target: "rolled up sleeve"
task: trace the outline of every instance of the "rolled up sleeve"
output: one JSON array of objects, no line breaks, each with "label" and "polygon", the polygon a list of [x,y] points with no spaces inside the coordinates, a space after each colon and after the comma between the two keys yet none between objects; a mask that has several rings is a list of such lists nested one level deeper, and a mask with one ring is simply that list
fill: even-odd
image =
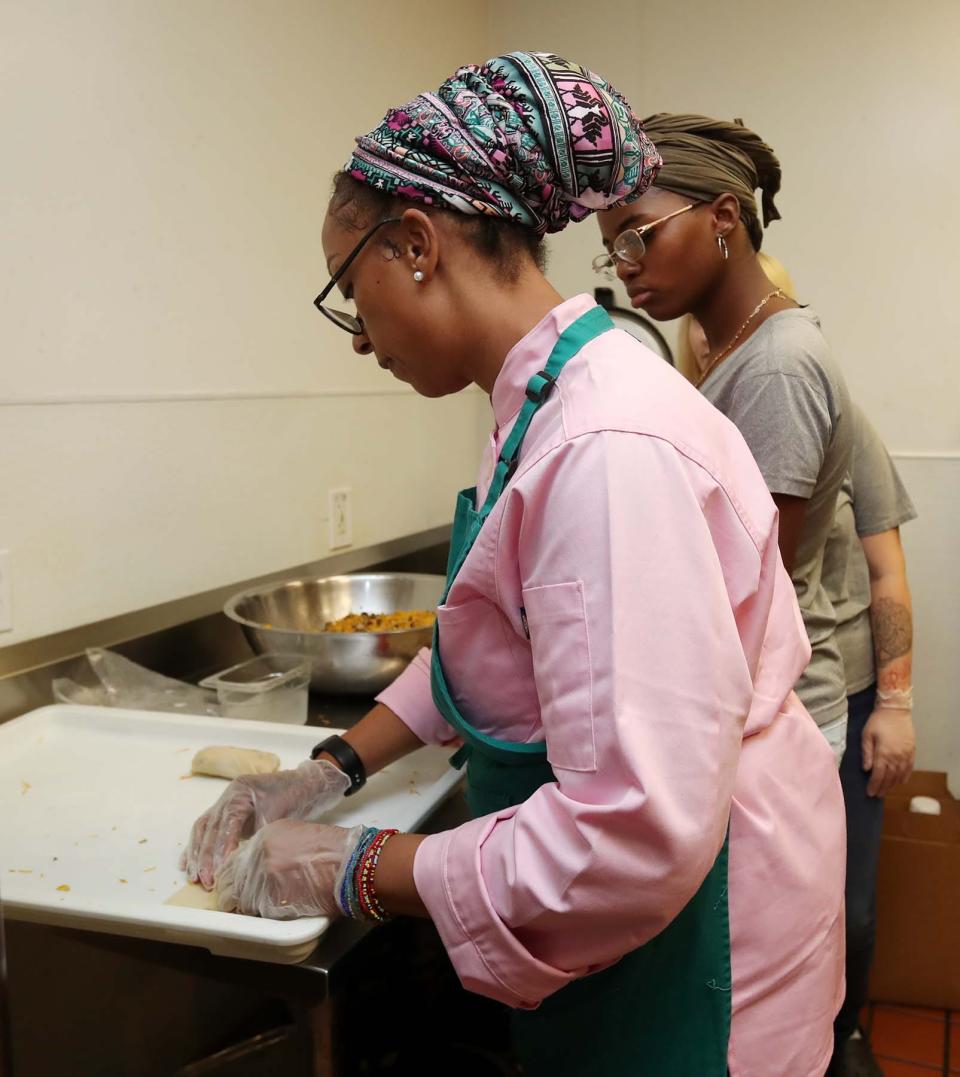
[{"label": "rolled up sleeve", "polygon": [[393,682],[376,697],[376,702],[384,704],[400,718],[423,743],[442,745],[456,739],[456,734],[440,713],[433,701],[430,678],[431,652],[430,648],[422,648],[409,665]]}]

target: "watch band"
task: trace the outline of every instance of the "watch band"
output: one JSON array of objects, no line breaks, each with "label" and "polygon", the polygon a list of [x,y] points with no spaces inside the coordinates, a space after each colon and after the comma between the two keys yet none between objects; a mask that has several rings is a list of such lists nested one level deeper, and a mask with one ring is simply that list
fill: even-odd
[{"label": "watch band", "polygon": [[362,761],[351,745],[338,735],[334,735],[315,745],[310,754],[310,758],[316,760],[320,754],[325,753],[334,758],[352,783],[343,796],[350,796],[363,787],[366,782],[366,772]]}]

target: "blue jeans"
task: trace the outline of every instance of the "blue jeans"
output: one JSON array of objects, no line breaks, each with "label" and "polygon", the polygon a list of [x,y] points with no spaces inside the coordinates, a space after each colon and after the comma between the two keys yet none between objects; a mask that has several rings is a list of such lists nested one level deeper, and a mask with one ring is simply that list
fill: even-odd
[{"label": "blue jeans", "polygon": [[864,771],[861,741],[863,730],[874,708],[876,688],[875,684],[848,697],[848,724],[846,749],[839,771],[845,805],[847,829],[846,914],[846,998],[835,1022],[835,1035],[838,1042],[848,1038],[857,1027],[859,1011],[868,1000],[869,975],[874,951],[876,919],[876,887],[883,818],[883,798],[866,796],[870,774]]}]

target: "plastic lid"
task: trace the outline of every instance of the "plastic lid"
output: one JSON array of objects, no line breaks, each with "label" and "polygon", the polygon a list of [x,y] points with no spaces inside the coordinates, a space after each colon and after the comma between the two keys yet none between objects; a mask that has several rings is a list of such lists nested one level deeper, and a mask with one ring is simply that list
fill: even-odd
[{"label": "plastic lid", "polygon": [[281,686],[296,684],[309,678],[311,660],[300,655],[265,654],[238,664],[206,678],[199,683],[201,687],[216,689],[223,687],[237,688],[253,692],[268,691]]}]

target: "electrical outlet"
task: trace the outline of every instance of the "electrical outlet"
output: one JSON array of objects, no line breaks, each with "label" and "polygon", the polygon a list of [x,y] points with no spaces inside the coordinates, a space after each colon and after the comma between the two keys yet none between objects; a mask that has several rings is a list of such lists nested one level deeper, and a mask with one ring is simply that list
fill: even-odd
[{"label": "electrical outlet", "polygon": [[331,549],[343,548],[352,545],[352,492],[350,488],[344,487],[329,490],[329,545]]},{"label": "electrical outlet", "polygon": [[0,633],[11,631],[13,626],[11,563],[10,550],[0,550]]}]

